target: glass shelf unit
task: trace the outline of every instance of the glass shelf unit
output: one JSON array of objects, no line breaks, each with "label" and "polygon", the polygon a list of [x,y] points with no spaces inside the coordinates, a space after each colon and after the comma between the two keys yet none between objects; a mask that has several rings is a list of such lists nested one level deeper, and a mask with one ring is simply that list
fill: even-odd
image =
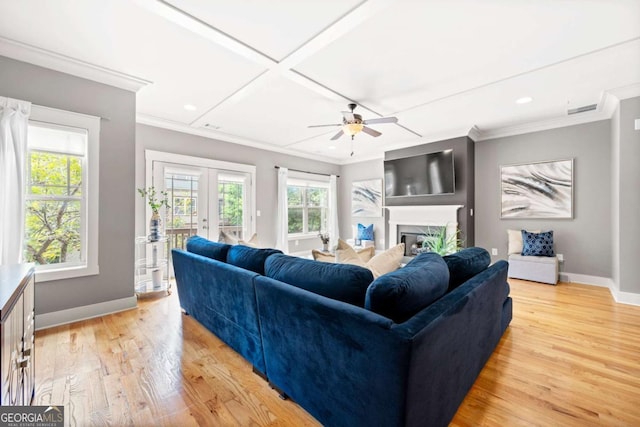
[{"label": "glass shelf unit", "polygon": [[149,240],[148,236],[140,236],[135,239],[136,247],[135,276],[135,292],[138,296],[151,293],[164,292],[171,295],[171,284],[169,278],[169,257],[170,251],[168,237],[164,235],[157,240]]}]

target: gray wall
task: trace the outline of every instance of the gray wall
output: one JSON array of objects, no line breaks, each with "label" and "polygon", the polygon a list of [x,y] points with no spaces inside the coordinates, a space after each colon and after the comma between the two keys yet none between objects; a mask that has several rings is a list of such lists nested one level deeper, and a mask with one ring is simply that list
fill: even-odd
[{"label": "gray wall", "polygon": [[134,210],[134,189],[131,184],[134,178],[135,93],[116,88],[0,56],[0,95],[29,101],[33,104],[108,118],[101,121],[100,147],[99,228],[99,275],[64,280],[36,283],[36,314],[41,314],[133,296],[134,222],[132,214]]},{"label": "gray wall", "polygon": [[[556,252],[564,254],[565,262],[560,265],[561,271],[603,277],[612,277],[611,247],[612,243],[611,182],[611,120],[605,120],[585,124],[478,142],[475,149],[476,163],[476,225],[476,245],[489,249],[498,248],[500,254],[492,259],[507,259],[507,229],[532,229],[553,230]],[[499,177],[501,165],[563,159],[574,158],[574,219],[546,220],[500,219],[500,184]]]},{"label": "gray wall", "polygon": [[[236,144],[144,125],[137,125],[135,161],[137,166],[136,171],[135,188],[145,187],[145,160],[144,153],[146,149],[232,162],[256,165],[256,208],[261,211],[261,216],[257,218],[256,229],[261,246],[274,247],[276,240],[277,200],[277,174],[276,165],[311,172],[333,174],[340,174],[340,166],[331,164]],[[319,238],[300,239],[297,247],[292,240],[288,249],[293,252],[322,248],[322,244]],[[142,198],[137,197],[135,203],[136,230],[138,234],[145,234],[144,205]]]},{"label": "gray wall", "polygon": [[353,238],[352,225],[356,225],[360,223],[365,225],[374,224],[375,242],[377,249],[386,249],[387,245],[386,219],[382,216],[378,217],[353,217],[351,214],[352,210],[351,203],[351,190],[353,181],[359,181],[379,178],[382,179],[384,170],[382,159],[351,164],[343,165],[340,170],[339,189],[339,197],[338,204],[340,208],[339,217],[340,236],[344,239],[348,239]]},{"label": "gray wall", "polygon": [[464,246],[474,246],[475,241],[474,217],[470,214],[474,208],[474,181],[475,177],[474,168],[474,142],[466,136],[385,152],[385,159],[390,160],[435,152],[450,149],[454,149],[455,185],[455,194],[449,195],[439,195],[390,198],[386,200],[386,206],[429,205],[464,205],[458,212],[458,223],[464,239]]},{"label": "gray wall", "polygon": [[634,119],[640,119],[640,97],[622,100],[619,107],[619,167],[618,171],[620,192],[619,197],[619,290],[623,292],[640,293],[640,264],[637,259],[640,252],[640,199],[640,130],[634,130]]}]

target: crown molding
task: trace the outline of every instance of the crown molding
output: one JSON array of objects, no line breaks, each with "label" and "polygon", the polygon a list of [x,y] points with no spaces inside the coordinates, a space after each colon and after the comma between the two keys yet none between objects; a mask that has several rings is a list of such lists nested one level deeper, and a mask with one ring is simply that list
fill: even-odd
[{"label": "crown molding", "polygon": [[148,80],[123,73],[48,50],[0,36],[0,55],[36,65],[76,76],[123,89],[136,92],[147,85],[154,83]]},{"label": "crown molding", "polygon": [[522,124],[491,129],[479,130],[479,137],[475,140],[476,142],[505,137],[536,132],[598,121],[612,118],[609,109],[599,108],[597,110],[590,112],[544,120]]},{"label": "crown molding", "polygon": [[210,129],[197,128],[178,122],[162,119],[154,116],[138,113],[136,116],[137,123],[194,135],[223,142],[232,143],[251,147],[272,152],[276,152],[303,158],[320,161],[336,165],[341,164],[339,159],[321,155],[316,153],[310,153],[282,147],[241,137]]},{"label": "crown molding", "polygon": [[609,94],[614,96],[620,100],[636,97],[640,96],[640,83],[633,84],[616,88],[606,91]]}]

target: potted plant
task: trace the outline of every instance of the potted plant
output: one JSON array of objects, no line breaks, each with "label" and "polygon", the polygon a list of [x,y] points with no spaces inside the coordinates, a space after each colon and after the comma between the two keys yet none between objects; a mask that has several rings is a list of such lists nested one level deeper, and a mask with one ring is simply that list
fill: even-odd
[{"label": "potted plant", "polygon": [[328,252],[328,246],[330,238],[329,234],[327,233],[320,233],[318,236],[321,240],[323,244],[323,252]]},{"label": "potted plant", "polygon": [[150,232],[148,237],[150,241],[157,241],[161,236],[161,227],[162,221],[159,211],[164,205],[167,209],[171,208],[168,202],[168,193],[165,191],[160,191],[160,195],[157,194],[154,185],[147,188],[138,188],[137,190],[143,199],[145,199],[152,211],[152,215],[150,220],[149,227]]},{"label": "potted plant", "polygon": [[447,227],[440,227],[439,231],[432,233],[430,232],[425,235],[422,244],[422,249],[431,252],[435,252],[442,256],[457,252],[463,246],[464,242],[461,236],[461,232],[458,228],[451,235],[447,236]]}]

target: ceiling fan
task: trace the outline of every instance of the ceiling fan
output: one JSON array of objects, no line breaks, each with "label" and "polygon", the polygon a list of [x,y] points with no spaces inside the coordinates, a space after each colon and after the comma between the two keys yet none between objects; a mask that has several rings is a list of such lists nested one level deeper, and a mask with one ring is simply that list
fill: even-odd
[{"label": "ceiling fan", "polygon": [[363,121],[362,116],[353,112],[358,105],[354,103],[349,103],[348,107],[351,111],[342,111],[343,119],[342,123],[336,124],[314,125],[308,126],[309,128],[342,126],[342,129],[330,139],[332,140],[337,140],[345,133],[351,136],[352,141],[356,134],[362,131],[363,132],[374,137],[379,137],[382,133],[365,126],[370,124],[395,123],[398,121],[396,117],[389,117],[375,118]]}]

